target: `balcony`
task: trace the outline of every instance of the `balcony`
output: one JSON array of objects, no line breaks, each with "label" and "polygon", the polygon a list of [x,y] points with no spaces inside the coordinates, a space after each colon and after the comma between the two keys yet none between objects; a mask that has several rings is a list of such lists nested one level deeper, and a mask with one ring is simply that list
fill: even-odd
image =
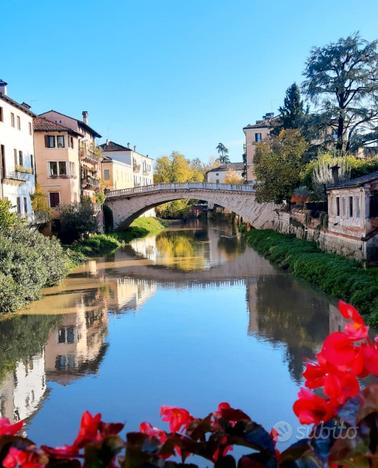
[{"label": "balcony", "polygon": [[18,171],[8,171],[3,177],[3,181],[11,183],[16,183],[20,184],[26,182],[28,179],[28,173],[26,173]]},{"label": "balcony", "polygon": [[84,189],[92,190],[95,190],[99,188],[100,185],[99,180],[91,176],[87,175],[81,178],[81,184]]}]

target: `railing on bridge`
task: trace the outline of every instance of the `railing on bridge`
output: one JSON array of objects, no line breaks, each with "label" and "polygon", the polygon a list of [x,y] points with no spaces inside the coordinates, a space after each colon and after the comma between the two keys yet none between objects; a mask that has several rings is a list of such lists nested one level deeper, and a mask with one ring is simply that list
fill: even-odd
[{"label": "railing on bridge", "polygon": [[158,184],[115,190],[107,191],[106,193],[107,198],[118,197],[124,195],[131,195],[141,193],[146,193],[160,191],[194,190],[234,191],[243,192],[255,192],[255,189],[253,185],[245,184],[238,184],[194,183],[171,183],[169,184]]}]

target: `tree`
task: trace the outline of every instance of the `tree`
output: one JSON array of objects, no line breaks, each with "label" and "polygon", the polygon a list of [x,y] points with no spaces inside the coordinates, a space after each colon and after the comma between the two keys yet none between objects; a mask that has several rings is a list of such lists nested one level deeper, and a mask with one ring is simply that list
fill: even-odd
[{"label": "tree", "polygon": [[229,184],[243,184],[244,180],[236,171],[232,170],[228,170],[224,178],[224,183]]},{"label": "tree", "polygon": [[308,112],[305,108],[303,100],[301,98],[300,89],[296,83],[294,83],[286,90],[286,94],[284,100],[284,104],[279,108],[280,118],[280,125],[274,128],[273,134],[278,135],[282,129],[302,129]]},{"label": "tree", "polygon": [[162,156],[156,160],[156,163],[154,173],[154,182],[157,183],[168,183],[172,182],[171,162],[168,156]]},{"label": "tree", "polygon": [[282,130],[279,135],[260,143],[256,146],[255,169],[257,179],[256,196],[258,202],[270,202],[281,203],[285,200],[289,200],[294,190],[300,183],[300,173],[303,162],[303,157],[308,145],[298,129],[290,129],[286,130]]},{"label": "tree", "polygon": [[85,199],[80,203],[75,203],[64,205],[60,208],[60,230],[59,235],[62,241],[62,242],[70,244],[88,234],[97,231],[98,225],[94,210],[94,206],[89,199]]},{"label": "tree", "polygon": [[230,162],[229,156],[228,155],[229,151],[225,146],[223,143],[218,143],[217,147],[216,148],[218,152],[219,156],[219,162],[222,164],[226,164]]},{"label": "tree", "polygon": [[378,41],[367,42],[357,33],[348,37],[339,39],[336,43],[331,43],[323,47],[316,47],[312,49],[311,54],[307,61],[304,73],[305,79],[303,86],[305,93],[316,106],[320,106],[320,110],[328,124],[328,128],[332,128],[335,132],[328,132],[330,142],[334,139],[336,149],[340,154],[344,154],[357,145],[366,143],[369,133],[377,128],[378,116],[378,56],[377,47]]}]

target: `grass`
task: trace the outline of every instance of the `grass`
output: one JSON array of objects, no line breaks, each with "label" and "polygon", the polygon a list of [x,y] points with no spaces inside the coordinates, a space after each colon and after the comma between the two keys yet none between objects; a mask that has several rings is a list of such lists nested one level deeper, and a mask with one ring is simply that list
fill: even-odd
[{"label": "grass", "polygon": [[152,234],[156,234],[166,227],[160,220],[150,217],[142,217],[135,220],[126,230],[103,234],[94,234],[73,245],[71,248],[75,253],[83,258],[109,254],[115,251],[119,248],[125,246],[125,244],[136,238],[140,238]]},{"label": "grass", "polygon": [[314,243],[298,239],[292,236],[282,234],[269,230],[253,230],[245,234],[249,244],[273,263],[288,271],[297,277],[307,281],[322,291],[338,299],[342,299],[352,304],[366,316],[369,324],[378,327],[378,267],[365,268],[356,261],[334,254],[323,252]]}]

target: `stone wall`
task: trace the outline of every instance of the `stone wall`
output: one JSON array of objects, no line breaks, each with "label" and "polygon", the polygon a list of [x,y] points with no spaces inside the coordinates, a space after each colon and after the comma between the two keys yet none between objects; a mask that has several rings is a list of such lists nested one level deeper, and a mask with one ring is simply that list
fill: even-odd
[{"label": "stone wall", "polygon": [[370,250],[367,249],[368,242],[358,239],[330,232],[322,228],[319,222],[315,228],[313,221],[309,223],[309,226],[298,220],[298,216],[293,216],[289,213],[285,212],[277,212],[274,218],[273,225],[274,229],[281,233],[288,234],[292,234],[301,239],[317,242],[316,243],[322,250],[358,260],[371,259],[375,247],[378,248],[378,238],[373,242],[374,238],[370,240]]}]

